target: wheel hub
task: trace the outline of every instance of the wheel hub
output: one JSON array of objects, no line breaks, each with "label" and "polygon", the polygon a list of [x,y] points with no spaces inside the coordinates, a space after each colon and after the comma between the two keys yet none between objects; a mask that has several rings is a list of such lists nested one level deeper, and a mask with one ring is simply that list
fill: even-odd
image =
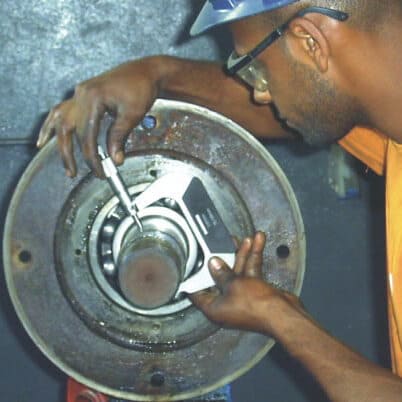
[{"label": "wheel hub", "polygon": [[[273,345],[273,341],[259,334],[217,328],[181,294],[174,293],[178,286],[193,277],[206,262],[184,216],[172,199],[164,199],[141,210],[144,232],[140,233],[119,207],[118,202],[107,183],[96,178],[90,173],[78,149],[75,149],[79,176],[72,180],[64,176],[54,139],[35,157],[20,180],[11,202],[5,226],[3,252],[7,286],[18,316],[32,339],[47,357],[70,376],[89,387],[117,398],[141,401],[169,401],[190,399],[209,392],[235,379],[259,361]],[[250,236],[257,230],[264,230],[268,236],[264,254],[263,276],[265,280],[287,291],[299,293],[304,273],[305,253],[304,229],[297,203],[289,184],[278,166],[263,147],[244,130],[226,118],[201,107],[173,101],[158,100],[150,112],[156,127],[138,127],[130,134],[126,148],[127,158],[120,171],[133,197],[144,193],[145,188],[166,174],[185,172],[201,180],[230,234],[239,238]]]}]

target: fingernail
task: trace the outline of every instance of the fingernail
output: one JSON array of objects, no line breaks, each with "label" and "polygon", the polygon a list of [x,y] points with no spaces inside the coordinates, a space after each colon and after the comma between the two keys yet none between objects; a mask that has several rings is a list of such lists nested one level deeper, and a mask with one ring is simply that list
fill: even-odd
[{"label": "fingernail", "polygon": [[68,169],[66,169],[65,172],[68,177],[72,178],[73,177],[72,172]]},{"label": "fingernail", "polygon": [[209,262],[212,269],[215,270],[220,270],[222,267],[222,263],[216,258],[211,258]]},{"label": "fingernail", "polygon": [[114,154],[114,158],[113,158],[116,163],[121,164],[124,162],[124,155],[122,151],[119,151]]}]

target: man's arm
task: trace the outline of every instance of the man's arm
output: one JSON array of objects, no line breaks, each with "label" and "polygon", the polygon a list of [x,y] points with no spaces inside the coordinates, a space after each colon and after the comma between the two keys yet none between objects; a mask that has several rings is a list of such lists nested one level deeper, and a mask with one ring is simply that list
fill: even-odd
[{"label": "man's arm", "polygon": [[262,253],[266,239],[262,233],[257,233],[254,239],[246,239],[240,246],[233,271],[229,269],[221,260],[215,258],[210,261],[210,269],[219,289],[203,292],[190,296],[195,304],[200,308],[209,319],[223,326],[258,332],[274,338],[315,377],[331,400],[336,401],[395,402],[402,401],[402,380],[390,371],[375,365],[334,338],[319,326],[306,312],[295,296],[274,288],[260,279],[261,273]]},{"label": "man's arm", "polygon": [[276,138],[291,136],[275,119],[269,106],[259,106],[252,102],[250,91],[232,78],[226,76],[221,66],[215,63],[186,60],[168,56],[153,56],[124,64],[78,85],[72,98],[58,105],[52,109],[40,132],[37,146],[42,147],[52,135],[56,135],[62,159],[68,175],[73,176],[77,173],[73,152],[73,136],[76,135],[85,159],[99,177],[103,176],[96,145],[100,122],[107,111],[116,117],[108,136],[108,151],[118,165],[124,161],[124,143],[130,131],[141,122],[142,118],[151,107],[157,97],[163,97],[184,100],[210,108],[227,116],[245,127],[258,136]]},{"label": "man's arm", "polygon": [[232,119],[250,131],[259,138],[275,138],[292,137],[289,131],[283,128],[274,116],[270,107],[265,105],[259,105],[253,102],[251,91],[244,84],[225,74],[222,65],[215,62],[195,61],[162,56],[158,64],[162,66],[161,75],[165,77],[161,87],[161,95],[168,98],[184,100],[203,106],[218,112]]}]

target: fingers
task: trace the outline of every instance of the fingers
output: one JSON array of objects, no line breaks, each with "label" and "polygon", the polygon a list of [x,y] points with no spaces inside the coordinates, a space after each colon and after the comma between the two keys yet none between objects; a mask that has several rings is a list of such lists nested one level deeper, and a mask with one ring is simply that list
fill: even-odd
[{"label": "fingers", "polygon": [[56,135],[59,152],[61,155],[64,166],[66,170],[66,174],[70,177],[74,177],[76,174],[76,165],[73,153],[73,141],[72,139],[75,128],[75,111],[74,106],[71,100],[63,102],[53,108],[49,113],[40,131],[37,143],[38,148],[42,148],[54,134]]},{"label": "fingers", "polygon": [[210,290],[204,290],[206,291],[202,291],[192,294],[188,294],[188,297],[194,305],[198,308],[203,309],[207,309],[207,307],[213,303],[217,296],[217,293]]},{"label": "fingers", "polygon": [[241,242],[239,238],[235,236],[232,236],[232,239],[234,243],[236,248],[236,253],[240,247],[242,242]]},{"label": "fingers", "polygon": [[244,274],[251,277],[262,277],[262,268],[263,252],[265,245],[265,234],[262,232],[257,232],[253,239],[249,238],[244,239],[239,248],[236,255],[236,259],[234,267],[234,271],[236,275],[240,275]]},{"label": "fingers", "polygon": [[101,121],[106,110],[102,105],[95,101],[91,106],[91,109],[89,113],[83,113],[81,121],[77,128],[77,137],[78,137],[82,153],[87,163],[97,177],[104,178],[104,175],[97,148],[97,140]]},{"label": "fingers", "polygon": [[229,284],[235,277],[235,273],[227,265],[223,260],[217,257],[213,257],[209,260],[208,264],[210,272],[219,290],[223,292]]},{"label": "fingers", "polygon": [[52,136],[55,130],[54,123],[54,115],[55,111],[54,109],[49,112],[49,113],[40,131],[37,142],[36,144],[38,148],[42,148],[49,140]]},{"label": "fingers", "polygon": [[130,116],[118,114],[116,118],[109,131],[107,142],[108,151],[114,161],[117,165],[121,165],[124,161],[124,145],[127,138],[133,128],[135,124]]},{"label": "fingers", "polygon": [[74,158],[73,149],[73,130],[62,129],[59,133],[57,137],[57,141],[59,152],[61,156],[64,167],[66,171],[66,175],[72,178],[76,176],[76,163]]},{"label": "fingers", "polygon": [[236,275],[240,275],[243,273],[244,269],[252,244],[252,239],[250,238],[246,238],[241,242],[236,255],[235,266],[234,264],[233,271],[234,271]]},{"label": "fingers", "polygon": [[257,232],[254,237],[249,255],[245,264],[245,268],[244,272],[246,276],[258,278],[262,278],[262,273],[263,251],[265,246],[266,238],[265,234],[262,232]]},{"label": "fingers", "polygon": [[38,137],[37,144],[36,144],[38,148],[42,148],[50,139],[54,134],[58,135],[58,131],[62,128],[69,127],[71,126],[70,116],[71,112],[71,101],[66,101],[59,104],[52,108],[43,124]]}]

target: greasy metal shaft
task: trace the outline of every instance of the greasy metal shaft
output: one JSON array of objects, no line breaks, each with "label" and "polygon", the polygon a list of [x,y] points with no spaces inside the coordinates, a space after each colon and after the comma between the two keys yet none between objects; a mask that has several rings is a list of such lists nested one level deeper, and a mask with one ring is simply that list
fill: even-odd
[{"label": "greasy metal shaft", "polygon": [[101,163],[107,180],[124,209],[127,214],[132,217],[134,221],[138,226],[141,232],[143,231],[143,227],[140,220],[138,216],[137,209],[131,199],[130,195],[118,170],[112,159],[106,153],[101,146],[98,145],[98,153],[101,159]]}]

